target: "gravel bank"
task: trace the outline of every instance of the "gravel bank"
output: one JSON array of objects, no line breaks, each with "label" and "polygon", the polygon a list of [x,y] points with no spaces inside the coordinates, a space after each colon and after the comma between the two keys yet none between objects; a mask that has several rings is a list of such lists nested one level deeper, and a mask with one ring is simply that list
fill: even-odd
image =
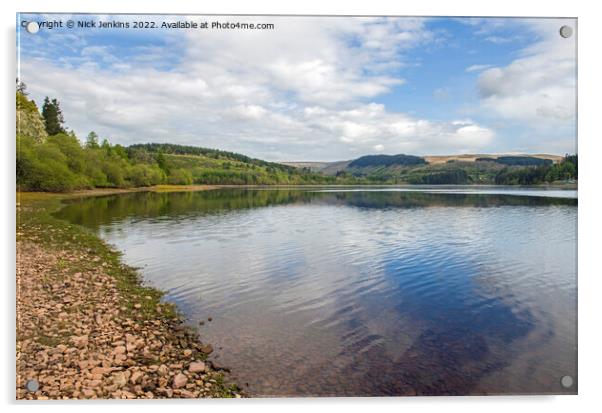
[{"label": "gravel bank", "polygon": [[[112,250],[94,235],[81,228],[52,218],[48,212],[59,205],[57,198],[44,198],[22,202],[18,207],[17,234],[17,292],[16,399],[175,398],[223,397],[241,397],[237,385],[226,385],[225,372],[208,360],[212,347],[199,341],[195,332],[184,326],[171,305],[160,302],[161,292],[141,286],[136,272],[120,263],[118,253]],[[27,381],[33,379],[40,385],[37,391],[27,390]]]}]

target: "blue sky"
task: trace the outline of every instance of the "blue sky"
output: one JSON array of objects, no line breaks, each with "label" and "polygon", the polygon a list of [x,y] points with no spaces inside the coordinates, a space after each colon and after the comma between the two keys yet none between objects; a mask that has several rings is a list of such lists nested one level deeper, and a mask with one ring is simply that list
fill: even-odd
[{"label": "blue sky", "polygon": [[19,15],[18,26],[23,21],[83,20],[132,22],[141,20],[154,22],[197,21],[274,23],[274,30],[95,29],[43,28],[35,35],[19,30],[20,76],[38,103],[47,95],[60,99],[68,126],[83,139],[91,129],[115,143],[170,142],[227,149],[270,160],[334,160],[349,159],[369,153],[455,154],[460,153],[556,153],[575,152],[576,36],[565,40],[557,32],[564,23],[576,28],[575,20],[559,19],[266,17]]}]

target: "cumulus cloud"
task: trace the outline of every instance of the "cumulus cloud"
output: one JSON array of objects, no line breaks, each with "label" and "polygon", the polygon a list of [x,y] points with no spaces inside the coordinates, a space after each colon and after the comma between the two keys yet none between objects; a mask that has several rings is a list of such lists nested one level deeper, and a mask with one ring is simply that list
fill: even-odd
[{"label": "cumulus cloud", "polygon": [[357,152],[383,151],[386,147],[388,152],[399,153],[444,153],[457,150],[469,152],[477,150],[490,144],[494,136],[494,132],[469,120],[446,122],[436,122],[415,118],[405,114],[386,112],[384,105],[372,103],[349,110],[330,110],[322,108],[309,108],[305,111],[306,123],[317,130],[333,134],[342,142],[346,143]]},{"label": "cumulus cloud", "polygon": [[[484,108],[504,118],[536,123],[542,121],[562,123],[575,118],[576,102],[576,51],[575,36],[568,39],[561,38],[558,33],[558,28],[563,24],[567,24],[565,20],[546,20],[530,21],[536,42],[521,51],[521,56],[506,66],[490,68],[482,72],[478,80],[478,89]],[[574,20],[567,23],[574,25]]]},{"label": "cumulus cloud", "polygon": [[[404,113],[390,111],[382,104],[374,103],[374,99],[406,84],[401,75],[405,66],[413,63],[408,51],[437,40],[423,19],[391,18],[260,18],[262,23],[274,23],[277,30],[240,32],[236,30],[185,31],[176,38],[170,33],[167,41],[146,44],[139,42],[123,51],[111,44],[99,44],[84,36],[77,38],[75,52],[60,56],[30,53],[21,61],[21,74],[38,102],[45,95],[56,97],[61,101],[68,125],[83,137],[92,129],[118,143],[159,141],[221,148],[271,160],[328,160],[347,159],[370,152],[429,154],[475,151],[491,143],[495,135],[492,130],[472,120],[450,122],[424,119]],[[485,79],[483,99],[504,97],[503,86],[487,86]],[[559,107],[545,106],[543,116],[558,116]],[[238,21],[257,22],[257,17],[247,17]]]}]

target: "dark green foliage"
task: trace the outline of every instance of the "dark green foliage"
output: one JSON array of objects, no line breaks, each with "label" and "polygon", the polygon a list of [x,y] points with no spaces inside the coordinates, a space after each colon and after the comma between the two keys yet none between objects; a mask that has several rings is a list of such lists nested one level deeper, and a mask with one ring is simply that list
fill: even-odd
[{"label": "dark green foliage", "polygon": [[477,157],[476,161],[480,161],[493,162],[509,166],[533,166],[550,165],[554,162],[549,159],[543,159],[534,157],[524,156],[501,156],[497,158],[484,157],[478,158]]},{"label": "dark green foliage", "polygon": [[531,185],[543,183],[548,183],[560,181],[568,181],[578,179],[578,174],[577,155],[568,155],[560,162],[552,165],[548,164],[535,167],[519,168],[506,167],[497,174],[495,178],[495,183],[502,185]]},{"label": "dark green foliage", "polygon": [[64,120],[60,105],[57,99],[53,99],[51,100],[46,96],[42,110],[42,115],[48,135],[53,135],[66,132],[63,126]]},{"label": "dark green foliage", "polygon": [[546,172],[546,167],[535,167],[533,168],[526,168],[518,169],[506,168],[498,173],[495,178],[495,183],[499,185],[530,185],[542,182],[545,180]]},{"label": "dark green foliage", "polygon": [[165,174],[169,174],[169,167],[168,167],[166,162],[165,157],[162,152],[158,152],[155,156],[155,159],[160,169],[164,171]]},{"label": "dark green foliage", "polygon": [[471,183],[467,172],[461,169],[447,171],[435,172],[417,177],[410,178],[408,183],[414,184],[437,185],[463,185]]},{"label": "dark green foliage", "polygon": [[369,155],[361,157],[353,161],[349,165],[349,167],[359,167],[382,166],[387,166],[398,165],[402,166],[413,165],[421,165],[426,164],[426,161],[420,157],[409,155],[400,154],[398,155]]},{"label": "dark green foliage", "polygon": [[98,139],[98,135],[93,131],[91,131],[87,136],[85,146],[89,149],[98,149],[99,147]]}]

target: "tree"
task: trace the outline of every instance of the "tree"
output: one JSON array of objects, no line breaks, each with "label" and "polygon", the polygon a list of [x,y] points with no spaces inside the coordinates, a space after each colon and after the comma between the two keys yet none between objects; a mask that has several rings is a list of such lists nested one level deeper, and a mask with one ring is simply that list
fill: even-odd
[{"label": "tree", "polygon": [[98,139],[98,135],[93,131],[91,131],[87,136],[85,147],[89,149],[98,149],[99,147]]},{"label": "tree", "polygon": [[64,119],[60,108],[60,104],[57,99],[52,99],[52,101],[46,96],[42,110],[42,114],[48,135],[53,135],[66,132],[63,127]]},{"label": "tree", "polygon": [[159,167],[165,174],[169,174],[169,169],[164,155],[163,152],[158,152],[155,157],[155,161],[156,161]]},{"label": "tree", "polygon": [[23,95],[23,96],[27,96],[28,94],[27,90],[26,92],[27,87],[25,83],[19,80],[19,78],[16,78],[16,88],[17,92]]},{"label": "tree", "polygon": [[100,147],[104,150],[107,155],[110,155],[111,153],[111,147],[109,142],[108,139],[104,138],[102,142]]}]

